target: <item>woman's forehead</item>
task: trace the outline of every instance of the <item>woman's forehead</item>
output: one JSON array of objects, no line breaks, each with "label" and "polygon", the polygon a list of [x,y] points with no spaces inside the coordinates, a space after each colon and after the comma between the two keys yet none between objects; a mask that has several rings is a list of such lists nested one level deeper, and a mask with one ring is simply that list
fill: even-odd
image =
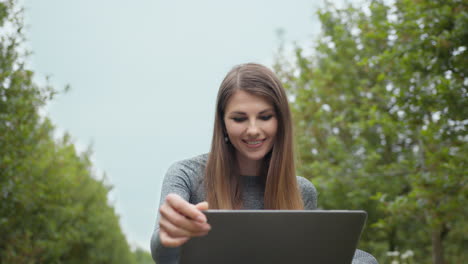
[{"label": "woman's forehead", "polygon": [[227,103],[225,111],[226,113],[233,112],[257,111],[259,112],[267,110],[274,110],[274,106],[268,99],[263,96],[258,95],[241,90],[237,90],[230,98]]}]

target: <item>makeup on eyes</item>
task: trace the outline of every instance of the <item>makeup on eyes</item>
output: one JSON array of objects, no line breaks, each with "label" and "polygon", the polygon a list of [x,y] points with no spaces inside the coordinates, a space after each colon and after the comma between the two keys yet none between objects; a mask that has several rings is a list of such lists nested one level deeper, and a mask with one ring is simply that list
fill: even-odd
[{"label": "makeup on eyes", "polygon": [[[243,112],[236,111],[236,112],[231,113],[231,115],[230,119],[231,119],[236,122],[242,122],[248,119],[247,114]],[[263,121],[267,121],[271,119],[275,115],[272,113],[268,113],[273,110],[270,110],[269,109],[260,112],[258,118],[259,119]]]},{"label": "makeup on eyes", "polygon": [[260,119],[266,121],[272,118],[274,116],[272,114],[268,115],[260,116]]},{"label": "makeup on eyes", "polygon": [[[236,122],[242,122],[247,120],[249,118],[245,117],[232,117],[230,118]],[[274,116],[272,115],[268,115],[264,116],[260,116],[259,119],[263,121],[267,121],[271,119]]]},{"label": "makeup on eyes", "polygon": [[232,117],[231,119],[235,121],[236,122],[242,122],[248,119],[245,117]]}]

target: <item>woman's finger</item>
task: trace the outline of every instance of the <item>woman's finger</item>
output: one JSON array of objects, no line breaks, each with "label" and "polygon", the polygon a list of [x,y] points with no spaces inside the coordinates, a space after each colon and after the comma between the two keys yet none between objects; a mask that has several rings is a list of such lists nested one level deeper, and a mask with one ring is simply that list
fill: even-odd
[{"label": "woman's finger", "polygon": [[189,203],[176,194],[169,194],[166,198],[166,202],[173,208],[185,216],[201,223],[206,223],[207,220],[205,215],[198,209],[194,205]]},{"label": "woman's finger", "polygon": [[159,232],[161,244],[166,247],[176,247],[180,246],[189,240],[189,237],[186,237],[174,238],[168,235],[164,230],[160,230]]},{"label": "woman's finger", "polygon": [[190,219],[181,214],[173,208],[168,204],[164,203],[160,208],[160,212],[162,217],[173,225],[177,228],[183,229],[194,235],[197,234],[209,231],[211,227],[206,223],[201,223]]},{"label": "woman's finger", "polygon": [[209,208],[208,202],[204,201],[202,202],[201,202],[195,205],[196,208],[201,211],[208,210]]},{"label": "woman's finger", "polygon": [[[195,205],[196,208],[201,211],[204,211],[209,209],[209,205],[208,202],[204,201],[205,202],[201,202]],[[208,224],[210,223],[206,223],[209,227],[211,230],[211,225]]]},{"label": "woman's finger", "polygon": [[184,229],[179,228],[175,226],[165,218],[163,217],[162,216],[159,222],[160,229],[165,231],[168,235],[174,238],[179,237],[190,237],[192,233]]},{"label": "woman's finger", "polygon": [[207,234],[209,232],[204,229],[202,231],[196,232],[190,232],[184,229],[179,228],[175,226],[164,218],[161,218],[159,225],[161,230],[163,230],[170,236],[174,238],[179,237],[194,237],[203,236]]}]

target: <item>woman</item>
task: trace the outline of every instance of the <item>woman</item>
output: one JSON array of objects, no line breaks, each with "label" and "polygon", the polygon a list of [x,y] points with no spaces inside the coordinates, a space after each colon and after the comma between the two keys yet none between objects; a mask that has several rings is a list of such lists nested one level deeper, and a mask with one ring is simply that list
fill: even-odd
[{"label": "woman", "polygon": [[[292,122],[286,94],[280,82],[273,72],[262,65],[250,63],[237,66],[230,71],[223,81],[218,92],[213,137],[210,153],[175,163],[168,171],[163,182],[160,209],[159,222],[153,234],[151,248],[153,257],[158,264],[177,262],[179,247],[192,237],[207,235],[210,229],[202,210],[213,209],[317,209],[317,196],[315,188],[308,180],[296,176],[294,164]],[[376,263],[375,259],[365,252],[357,251],[353,263]]]}]

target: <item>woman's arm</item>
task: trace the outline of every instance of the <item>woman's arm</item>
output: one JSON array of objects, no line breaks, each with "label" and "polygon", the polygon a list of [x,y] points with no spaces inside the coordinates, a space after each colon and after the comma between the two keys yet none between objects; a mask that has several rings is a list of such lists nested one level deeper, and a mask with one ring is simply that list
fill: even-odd
[{"label": "woman's arm", "polygon": [[151,239],[151,251],[153,258],[158,264],[165,263],[176,263],[179,255],[179,247],[191,237],[204,235],[209,231],[210,227],[206,222],[206,218],[201,211],[208,209],[208,204],[204,202],[194,205],[189,203],[190,194],[192,189],[192,179],[193,175],[184,170],[184,166],[180,161],[169,168],[164,179],[162,189],[160,206],[156,226]]},{"label": "woman's arm", "polygon": [[370,254],[364,251],[357,249],[356,248],[355,254],[353,258],[352,264],[378,264],[377,260]]},{"label": "woman's arm", "polygon": [[307,210],[313,210],[317,209],[317,191],[314,185],[308,180],[300,176],[297,176],[297,180],[299,188],[300,188],[304,205],[304,209]]}]

